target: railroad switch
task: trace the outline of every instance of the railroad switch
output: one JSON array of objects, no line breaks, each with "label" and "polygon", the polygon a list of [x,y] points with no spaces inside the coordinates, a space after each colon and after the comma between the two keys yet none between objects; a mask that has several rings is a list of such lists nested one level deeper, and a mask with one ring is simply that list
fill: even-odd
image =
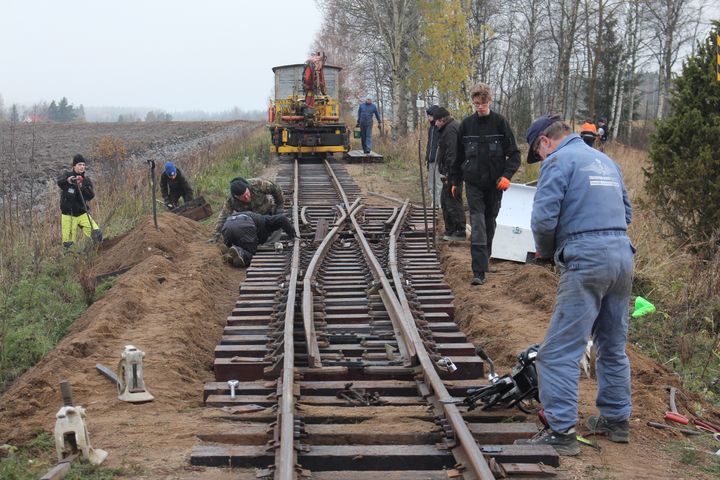
[{"label": "railroad switch", "polygon": [[145,387],[143,376],[143,360],[145,353],[132,345],[126,345],[122,353],[122,357],[118,364],[118,399],[124,401],[134,403],[139,403],[153,401],[154,397],[149,393]]}]

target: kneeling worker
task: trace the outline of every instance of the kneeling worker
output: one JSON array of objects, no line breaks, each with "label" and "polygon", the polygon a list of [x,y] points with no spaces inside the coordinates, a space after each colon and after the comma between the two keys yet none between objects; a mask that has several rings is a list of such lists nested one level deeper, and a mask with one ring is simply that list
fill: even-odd
[{"label": "kneeling worker", "polygon": [[86,173],[86,163],[84,157],[80,154],[76,154],[73,158],[71,170],[63,172],[57,179],[57,184],[60,189],[61,229],[63,246],[66,251],[74,244],[77,236],[77,229],[81,228],[84,234],[98,244],[102,242],[102,233],[96,222],[90,217],[87,203],[94,198],[94,191],[92,182]]},{"label": "kneeling worker", "polygon": [[236,267],[242,268],[249,266],[259,244],[267,242],[272,233],[281,229],[288,235],[289,239],[295,239],[295,233],[292,223],[286,216],[281,214],[273,215],[263,215],[247,211],[248,212],[235,213],[227,218],[221,230],[224,241],[224,246],[223,250],[226,261]]},{"label": "kneeling worker", "polygon": [[237,177],[230,181],[230,195],[223,205],[216,223],[214,235],[209,239],[208,243],[218,242],[221,236],[221,232],[226,220],[235,213],[251,211],[263,215],[272,215],[282,213],[284,200],[281,188],[272,181],[261,178],[252,178],[247,180],[241,177]]},{"label": "kneeling worker", "polygon": [[182,198],[185,204],[193,199],[193,191],[190,185],[178,167],[175,166],[173,162],[169,161],[165,163],[164,169],[160,179],[160,188],[165,206],[170,210],[178,206],[179,199]]}]

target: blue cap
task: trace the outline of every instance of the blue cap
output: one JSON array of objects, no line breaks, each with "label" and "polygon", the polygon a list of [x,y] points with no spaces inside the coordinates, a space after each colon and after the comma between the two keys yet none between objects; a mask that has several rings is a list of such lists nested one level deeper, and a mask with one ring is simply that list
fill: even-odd
[{"label": "blue cap", "polygon": [[165,163],[164,169],[165,173],[169,176],[175,175],[177,172],[176,168],[173,162],[169,161]]},{"label": "blue cap", "polygon": [[542,159],[534,153],[534,144],[542,132],[555,122],[562,120],[560,115],[554,114],[546,114],[533,121],[527,132],[526,139],[529,147],[528,151],[527,160],[527,164],[539,162]]}]

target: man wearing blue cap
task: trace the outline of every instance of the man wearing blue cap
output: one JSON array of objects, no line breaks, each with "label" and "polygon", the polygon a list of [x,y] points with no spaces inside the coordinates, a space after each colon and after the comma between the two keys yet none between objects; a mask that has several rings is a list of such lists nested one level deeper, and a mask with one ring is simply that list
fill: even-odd
[{"label": "man wearing blue cap", "polygon": [[527,132],[528,164],[543,160],[534,201],[531,222],[538,259],[553,259],[561,272],[555,307],[545,339],[539,350],[536,363],[539,377],[539,392],[548,426],[532,439],[521,443],[552,445],[562,455],[577,455],[580,449],[574,428],[578,419],[577,405],[578,401],[579,363],[585,351],[588,338],[592,336],[597,352],[596,370],[598,385],[596,404],[601,415],[588,417],[587,425],[592,433],[607,435],[611,441],[625,443],[629,441],[628,419],[631,413],[630,366],[626,351],[629,303],[633,273],[634,249],[626,233],[633,214],[620,168],[611,158],[589,146],[557,115],[546,115],[534,121]]},{"label": "man wearing blue cap", "polygon": [[186,203],[193,199],[193,191],[190,185],[178,167],[175,166],[173,162],[168,161],[165,164],[163,173],[161,175],[160,184],[160,188],[164,203],[169,210],[177,207],[180,197]]}]

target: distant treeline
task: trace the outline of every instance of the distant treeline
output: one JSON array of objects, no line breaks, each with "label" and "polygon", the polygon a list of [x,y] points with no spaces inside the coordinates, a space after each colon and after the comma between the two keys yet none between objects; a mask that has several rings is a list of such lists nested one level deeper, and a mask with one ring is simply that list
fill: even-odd
[{"label": "distant treeline", "polygon": [[155,109],[144,107],[86,107],[82,105],[74,107],[65,96],[57,103],[54,99],[49,103],[45,101],[30,105],[12,104],[5,108],[2,95],[0,95],[0,121],[7,120],[19,122],[56,122],[61,123],[76,122],[118,122],[122,123],[172,121],[217,121],[240,120],[263,120],[266,112],[259,110],[244,110],[238,107],[223,111],[211,112],[200,110],[170,112],[160,109]]}]

